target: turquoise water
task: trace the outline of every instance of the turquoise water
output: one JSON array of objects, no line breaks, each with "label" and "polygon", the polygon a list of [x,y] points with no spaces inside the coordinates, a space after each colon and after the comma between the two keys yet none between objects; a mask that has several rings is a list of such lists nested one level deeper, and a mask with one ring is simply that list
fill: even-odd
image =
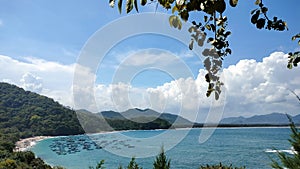
[{"label": "turquoise water", "polygon": [[[128,157],[135,156],[137,157],[150,156],[146,158],[137,158],[136,160],[140,166],[146,169],[151,169],[155,157],[152,155],[158,154],[161,146],[164,145],[168,157],[171,158],[171,168],[176,169],[184,169],[199,168],[200,165],[213,164],[218,164],[221,162],[224,164],[236,166],[244,166],[251,169],[270,169],[270,157],[277,157],[270,150],[276,149],[281,150],[288,150],[292,148],[287,140],[290,134],[290,128],[218,128],[208,140],[203,143],[198,143],[200,133],[208,129],[174,130],[131,131],[115,133],[99,134],[90,136],[91,139],[96,142],[101,149],[97,149],[92,145],[89,150],[83,145],[88,143],[89,136],[77,136],[53,138],[47,139],[39,142],[31,149],[37,156],[42,158],[48,163],[52,165],[59,165],[71,169],[88,169],[89,166],[95,166],[98,161],[105,159],[105,167],[109,169],[116,168],[120,165],[127,166],[130,160]],[[60,155],[54,150],[53,145],[58,145],[57,141],[68,140],[74,144],[80,145],[77,152],[66,153],[66,155]],[[76,143],[81,138],[86,138],[85,142]],[[167,132],[170,132],[162,137],[157,137],[162,135]],[[187,135],[183,138],[186,133]]]}]

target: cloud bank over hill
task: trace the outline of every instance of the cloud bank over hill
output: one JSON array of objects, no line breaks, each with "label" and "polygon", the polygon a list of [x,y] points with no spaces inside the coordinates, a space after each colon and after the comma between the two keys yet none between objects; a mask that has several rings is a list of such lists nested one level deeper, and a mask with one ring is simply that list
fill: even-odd
[{"label": "cloud bank over hill", "polygon": [[[187,77],[181,78],[171,81],[159,86],[145,88],[133,86],[125,83],[108,84],[95,84],[94,90],[97,106],[85,105],[84,99],[81,105],[83,107],[74,107],[73,102],[72,89],[73,75],[76,64],[64,65],[56,62],[43,60],[32,57],[26,57],[21,60],[14,59],[8,56],[0,55],[0,81],[5,82],[12,83],[31,91],[51,97],[65,105],[76,108],[91,108],[95,111],[112,110],[123,111],[133,107],[146,108],[150,108],[160,112],[167,112],[176,113],[183,112],[183,116],[191,120],[198,118],[198,121],[203,121],[206,117],[207,113],[212,106],[222,106],[222,102],[212,105],[212,98],[206,98],[205,94],[207,89],[207,84],[204,79],[205,70],[200,69],[197,77]],[[224,104],[224,117],[235,116],[245,116],[247,117],[258,114],[265,114],[273,112],[277,112],[288,113],[294,115],[298,113],[299,104],[295,96],[288,91],[289,88],[300,95],[300,83],[299,68],[295,68],[289,71],[286,67],[287,61],[287,55],[281,52],[275,52],[266,57],[260,62],[253,60],[240,60],[236,65],[232,65],[227,68],[223,69],[223,77],[225,85],[224,93],[226,93],[226,98]],[[199,109],[198,117],[195,111]]]}]

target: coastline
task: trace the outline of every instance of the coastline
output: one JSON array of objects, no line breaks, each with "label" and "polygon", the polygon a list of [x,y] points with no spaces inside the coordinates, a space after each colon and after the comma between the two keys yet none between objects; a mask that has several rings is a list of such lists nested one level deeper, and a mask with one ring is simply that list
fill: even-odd
[{"label": "coastline", "polygon": [[22,151],[26,151],[30,148],[34,146],[37,142],[44,140],[44,139],[53,138],[53,136],[36,136],[34,137],[33,137],[22,139],[16,142],[14,150],[15,152]]}]

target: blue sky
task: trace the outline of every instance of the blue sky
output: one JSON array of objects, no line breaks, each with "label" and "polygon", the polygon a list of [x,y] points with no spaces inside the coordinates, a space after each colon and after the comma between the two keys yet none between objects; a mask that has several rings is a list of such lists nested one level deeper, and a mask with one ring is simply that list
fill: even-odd
[{"label": "blue sky", "polygon": [[[13,0],[7,1],[3,0],[0,7],[1,23],[1,44],[0,51],[8,55],[15,57],[21,57],[25,55],[32,55],[47,59],[68,63],[74,62],[78,53],[89,37],[96,31],[103,26],[126,14],[119,14],[117,8],[111,9],[105,0],[92,0],[88,2],[81,0],[72,1],[68,0],[58,1],[60,0],[48,1],[29,0],[27,1]],[[267,7],[269,7],[271,17],[274,14],[280,16],[288,22],[290,31],[284,32],[278,32],[262,30],[257,30],[250,22],[250,16],[249,12],[256,7],[253,2],[249,1],[245,2],[241,1],[236,8],[227,7],[231,11],[226,13],[229,18],[229,29],[233,31],[231,38],[231,45],[234,51],[233,55],[226,60],[227,65],[237,63],[239,59],[248,58],[254,58],[258,60],[272,52],[277,50],[281,50],[285,52],[295,49],[295,43],[290,41],[290,37],[296,33],[299,29],[297,8],[300,2],[295,0],[286,3],[282,2],[270,3],[266,2]],[[153,7],[141,8],[148,12],[156,9]],[[259,50],[263,44],[265,50]]]},{"label": "blue sky", "polygon": [[[2,66],[0,76],[0,80],[16,84],[27,89],[52,97],[65,105],[74,106],[70,92],[74,88],[73,83],[74,69],[81,51],[88,40],[100,30],[120,20],[125,16],[136,15],[136,12],[119,14],[118,9],[109,7],[108,0],[53,0],[49,1],[31,0],[0,0],[0,51]],[[203,74],[201,60],[192,52],[188,50],[187,45],[171,37],[157,34],[145,33],[145,34],[127,37],[112,46],[99,65],[95,79],[95,89],[98,103],[97,110],[114,109],[122,110],[132,107],[152,108],[159,111],[193,111],[188,107],[182,106],[184,96],[178,97],[178,87],[182,91],[181,85],[185,87],[190,80],[197,83],[200,90],[201,98],[197,105],[211,104],[211,99],[202,98],[206,90],[206,85],[201,78]],[[281,94],[267,100],[265,95],[248,98],[249,94],[256,92],[252,91],[266,89],[271,86],[275,88],[273,92],[280,90],[273,86],[293,89],[299,93],[300,91],[297,80],[297,69],[287,72],[291,78],[286,80],[285,73],[274,74],[278,68],[286,73],[284,59],[287,52],[299,50],[297,43],[291,41],[291,37],[300,31],[299,15],[298,8],[300,4],[300,0],[265,2],[270,16],[277,15],[288,22],[289,31],[281,32],[258,30],[250,22],[250,11],[256,7],[252,1],[240,1],[236,8],[228,7],[226,14],[229,19],[228,29],[232,31],[232,35],[229,39],[233,54],[225,59],[224,64],[227,74],[227,79],[231,79],[227,87],[228,91],[226,99],[223,104],[226,116],[250,115],[275,112],[277,107],[280,112],[287,110],[295,113],[297,109],[296,103],[291,95],[283,90]],[[117,102],[112,103],[111,99],[114,87],[112,82],[119,84],[123,82],[120,77],[116,82],[115,75],[124,68],[126,71],[118,75],[124,77],[132,67],[133,63],[144,66],[148,69],[142,71],[143,67],[139,67],[138,73],[129,80],[131,80],[126,89],[130,88],[129,94],[130,104],[123,103],[115,108]],[[142,21],[137,19],[135,25],[125,24],[117,30],[107,32],[107,36],[115,37],[117,33],[137,26],[145,29],[148,25],[138,25]],[[270,77],[256,81],[247,80],[257,78],[252,74],[243,70],[262,70],[271,73]],[[253,104],[261,102],[261,97],[265,98],[265,102],[272,101],[277,102],[268,106],[276,108],[265,108],[263,113]],[[141,13],[155,11],[155,3],[139,9]],[[178,66],[182,61],[187,67],[187,74],[182,71]],[[278,64],[273,67],[269,58],[277,59]],[[109,38],[105,38],[99,41],[99,49]],[[143,62],[151,60],[152,56],[156,62],[147,65]],[[207,111],[209,106],[200,106],[199,110]],[[170,13],[159,7],[157,12]],[[160,55],[170,59],[164,60],[155,57]],[[175,77],[170,72],[162,70],[164,67],[177,75]],[[155,67],[160,63],[164,63],[163,67]],[[201,115],[197,118],[204,119],[206,115]],[[83,104],[78,108],[89,108]],[[193,14],[191,18],[197,19],[197,15]],[[278,98],[284,98],[280,105]],[[232,106],[239,102],[239,108]],[[156,94],[153,98],[149,93]],[[239,71],[235,74],[229,71]],[[243,80],[250,84],[241,83]],[[176,81],[177,87],[172,86]],[[118,89],[125,87],[121,84]],[[271,94],[272,90],[264,93]],[[164,102],[158,99],[163,97]],[[237,84],[237,89],[232,88]],[[241,97],[245,102],[241,103]],[[195,118],[185,115],[191,119]],[[182,35],[187,34],[181,31]],[[233,77],[240,77],[234,80]]]}]

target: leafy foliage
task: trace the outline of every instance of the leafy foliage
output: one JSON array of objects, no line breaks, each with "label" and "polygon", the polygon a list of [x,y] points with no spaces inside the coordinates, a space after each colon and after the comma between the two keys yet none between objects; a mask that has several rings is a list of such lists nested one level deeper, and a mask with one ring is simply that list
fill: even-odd
[{"label": "leafy foliage", "polygon": [[156,158],[153,164],[153,169],[170,169],[170,162],[171,160],[166,157],[163,147],[162,146],[160,154],[157,156],[156,157]]},{"label": "leafy foliage", "polygon": [[[197,12],[203,16],[203,21],[191,21],[193,24],[189,30],[191,34],[191,40],[189,44],[189,49],[192,50],[195,43],[196,44],[202,47],[207,38],[207,43],[210,43],[212,47],[208,49],[204,49],[202,54],[207,58],[204,61],[204,65],[207,71],[205,79],[208,84],[208,87],[206,95],[208,98],[214,92],[215,99],[218,100],[221,93],[221,88],[223,84],[220,79],[219,71],[221,70],[224,57],[231,55],[232,51],[229,45],[228,37],[232,34],[227,29],[228,22],[227,18],[224,14],[227,8],[225,0],[154,0],[150,0],[150,3],[156,2],[159,5],[168,10],[171,9],[173,15],[168,19],[171,26],[180,30],[182,26],[182,21],[188,21],[191,12]],[[257,29],[263,29],[281,31],[288,30],[287,23],[275,16],[271,19],[267,14],[269,9],[263,4],[263,0],[255,0],[255,4],[259,7],[251,11],[251,23],[255,25]],[[297,66],[297,64],[300,60],[299,56],[300,52],[290,53],[290,60],[288,66],[290,69],[292,65]],[[138,12],[137,0],[126,0],[126,12],[128,13],[132,11],[133,5]],[[230,7],[236,7],[238,4],[238,0],[229,0]],[[122,0],[118,0],[118,6],[120,13],[122,8]],[[114,7],[115,0],[109,0],[110,7]],[[146,5],[148,1],[146,0],[140,0],[142,6]],[[299,34],[293,37],[293,39],[298,38]],[[300,45],[300,40],[298,42]]]},{"label": "leafy foliage", "polygon": [[95,168],[90,166],[89,169],[105,169],[104,165],[103,167],[104,163],[104,160],[101,160],[96,166]]},{"label": "leafy foliage", "polygon": [[116,130],[144,130],[161,129],[167,129],[171,127],[171,125],[168,121],[158,118],[153,121],[145,123],[139,123],[134,121],[140,121],[138,120],[133,121],[126,119],[106,119],[106,120],[110,125],[112,127]]},{"label": "leafy foliage", "polygon": [[[290,69],[292,69],[294,65],[295,68],[296,66],[297,68],[297,66],[300,61],[300,51],[296,51],[298,52],[293,52],[295,53],[291,52],[289,54],[289,59],[287,67]],[[299,47],[300,45],[300,33],[298,33],[298,34],[292,37],[292,39],[293,41],[299,38],[298,43]]]},{"label": "leafy foliage", "polygon": [[283,168],[292,169],[300,169],[300,133],[298,129],[296,127],[294,123],[290,117],[288,116],[289,119],[291,123],[290,126],[292,132],[291,137],[289,140],[289,141],[292,146],[294,150],[294,155],[288,155],[282,152],[278,152],[277,154],[281,162],[281,164],[274,160],[272,160],[272,167],[276,169],[285,169]]},{"label": "leafy foliage", "polygon": [[37,94],[32,92],[26,91],[16,86],[5,83],[0,83],[0,128],[6,133],[18,133],[18,136],[22,138],[40,135],[48,135],[52,136],[63,135],[69,135],[80,134],[84,133],[76,116],[75,112],[63,106],[56,102],[52,99]]},{"label": "leafy foliage", "polygon": [[[129,163],[127,167],[127,169],[142,169],[142,167],[139,167],[138,163],[135,161],[135,157],[132,157],[130,162]],[[121,165],[117,168],[119,169],[123,169],[123,168]]]},{"label": "leafy foliage", "polygon": [[[145,117],[143,116],[130,119],[127,119],[123,117],[121,118],[113,118],[103,117],[93,113],[81,111],[77,111],[77,114],[78,118],[84,129],[87,133],[93,133],[105,131],[122,130],[142,130],[163,129],[167,129],[171,127],[171,123],[166,120],[161,118],[149,117]],[[142,122],[144,121],[145,123]]]},{"label": "leafy foliage", "polygon": [[64,169],[61,167],[52,167],[44,163],[42,159],[35,157],[34,153],[29,151],[23,152],[13,152],[16,143],[19,139],[38,135],[50,135],[54,136],[61,135],[82,134],[84,132],[77,119],[75,112],[46,97],[24,90],[16,86],[5,83],[0,83],[0,169]]},{"label": "leafy foliage", "polygon": [[232,165],[228,166],[221,165],[223,164],[221,163],[218,165],[212,165],[200,166],[200,168],[198,169],[245,169],[245,167],[233,167]]},{"label": "leafy foliage", "polygon": [[143,169],[140,167],[139,166],[135,160],[135,159],[133,156],[127,167],[127,169]]},{"label": "leafy foliage", "polygon": [[33,152],[28,151],[22,152],[13,152],[13,148],[15,147],[15,143],[18,139],[18,133],[4,133],[4,132],[0,130],[0,169],[64,169],[61,167],[52,167],[44,163],[44,161],[39,158],[36,158]]},{"label": "leafy foliage", "polygon": [[264,5],[262,0],[256,0],[255,4],[259,6],[260,7],[251,11],[252,16],[251,19],[251,23],[256,25],[257,28],[260,29],[264,28],[269,30],[273,30],[280,31],[288,30],[287,23],[284,21],[275,16],[272,20],[267,16],[268,8]]}]

